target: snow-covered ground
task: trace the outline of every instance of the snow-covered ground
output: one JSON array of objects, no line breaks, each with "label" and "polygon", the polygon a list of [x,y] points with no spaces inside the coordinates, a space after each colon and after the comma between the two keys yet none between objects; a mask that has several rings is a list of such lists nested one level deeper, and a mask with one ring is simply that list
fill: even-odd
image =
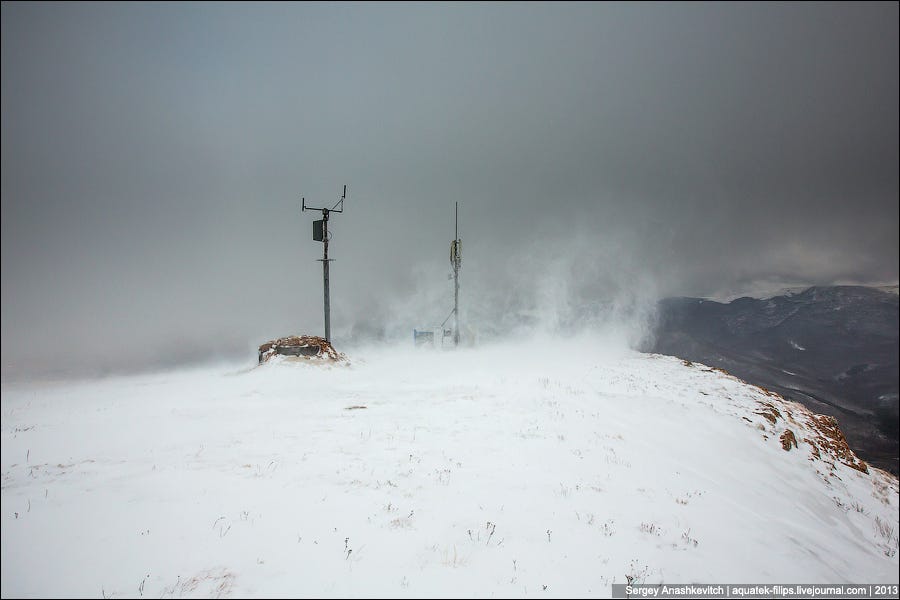
[{"label": "snow-covered ground", "polygon": [[667,357],[612,350],[592,341],[535,340],[518,344],[452,352],[381,348],[351,352],[349,367],[281,360],[259,367],[224,367],[86,382],[4,385],[2,392],[2,596],[176,597],[189,596],[607,596],[612,583],[761,582],[898,582],[898,481],[875,469],[859,471],[806,410],[720,372]]}]

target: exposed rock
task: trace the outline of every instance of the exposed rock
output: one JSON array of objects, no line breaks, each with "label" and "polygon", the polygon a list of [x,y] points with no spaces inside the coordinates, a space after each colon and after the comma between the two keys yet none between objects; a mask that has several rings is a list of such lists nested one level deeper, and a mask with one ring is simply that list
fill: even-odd
[{"label": "exposed rock", "polygon": [[326,338],[315,336],[288,336],[266,342],[259,347],[259,362],[262,363],[277,355],[285,355],[302,359],[314,360],[345,361],[347,356],[336,351]]},{"label": "exposed rock", "polygon": [[780,437],[783,449],[786,451],[790,451],[792,447],[797,449],[798,445],[795,435],[790,429],[787,429]]},{"label": "exposed rock", "polygon": [[[768,396],[778,397],[773,401],[757,401],[762,410],[755,413],[763,417],[773,425],[776,433],[783,425],[791,424],[800,432],[802,441],[810,446],[810,460],[821,461],[829,465],[829,471],[833,474],[836,461],[864,473],[869,473],[868,464],[856,456],[847,443],[846,439],[835,418],[827,415],[816,414],[800,404],[789,401],[767,390],[762,390]],[[784,428],[779,438],[784,450],[789,451],[793,448],[799,448],[797,437],[792,429]],[[776,402],[782,410],[776,407]]]},{"label": "exposed rock", "polygon": [[859,459],[850,448],[842,431],[839,427],[836,419],[832,416],[810,413],[808,417],[807,422],[815,434],[814,443],[824,451],[834,456],[846,465],[864,473],[868,473],[868,466],[866,462]]},{"label": "exposed rock", "polygon": [[[760,403],[764,410],[756,413],[764,417],[774,425],[782,416],[778,409],[772,404],[768,402],[760,402]],[[768,395],[771,394],[766,390],[762,390]]]}]

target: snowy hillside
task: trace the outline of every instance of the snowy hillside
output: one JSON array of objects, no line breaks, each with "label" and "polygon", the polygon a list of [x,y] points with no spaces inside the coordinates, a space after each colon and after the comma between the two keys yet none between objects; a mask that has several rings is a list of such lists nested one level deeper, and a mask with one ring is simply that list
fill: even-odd
[{"label": "snowy hillside", "polygon": [[894,474],[900,473],[898,458],[900,443],[898,392],[898,328],[900,324],[897,296],[872,287],[850,286],[811,287],[799,293],[762,300],[744,298],[725,304],[693,298],[666,298],[659,303],[658,322],[652,342],[644,349],[723,368],[748,382],[768,388],[803,404],[812,411],[837,417],[852,448],[864,459]]},{"label": "snowy hillside", "polygon": [[668,357],[607,350],[593,343],[548,341],[459,352],[360,350],[349,353],[349,367],[278,360],[257,368],[223,368],[65,384],[3,385],[2,403],[2,596],[206,597],[245,596],[606,596],[612,583],[761,582],[898,582],[898,480],[856,461],[830,422],[721,372]]}]

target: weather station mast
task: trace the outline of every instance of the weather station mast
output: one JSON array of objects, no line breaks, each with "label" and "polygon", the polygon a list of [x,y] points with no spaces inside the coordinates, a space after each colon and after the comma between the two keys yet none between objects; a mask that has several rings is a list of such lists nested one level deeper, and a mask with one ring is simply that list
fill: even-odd
[{"label": "weather station mast", "polygon": [[308,210],[321,211],[323,219],[313,221],[313,240],[323,242],[323,258],[319,259],[323,264],[324,313],[325,340],[331,342],[330,325],[330,304],[329,281],[329,263],[332,259],[328,257],[329,232],[328,227],[329,216],[333,213],[342,213],[348,187],[344,184],[342,196],[332,208],[318,208],[307,206],[303,196],[301,207],[302,212]]}]

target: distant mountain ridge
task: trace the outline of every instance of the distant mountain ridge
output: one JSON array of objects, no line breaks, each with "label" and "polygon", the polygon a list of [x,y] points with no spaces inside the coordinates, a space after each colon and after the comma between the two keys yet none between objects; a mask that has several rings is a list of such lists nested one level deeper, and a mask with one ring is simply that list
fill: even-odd
[{"label": "distant mountain ridge", "polygon": [[660,301],[655,339],[644,349],[720,367],[754,384],[773,390],[814,410],[837,418],[852,447],[862,458],[897,475],[900,438],[898,426],[898,297],[895,287],[829,286],[810,288],[764,299],[744,297],[725,303],[699,298],[668,298]]}]

